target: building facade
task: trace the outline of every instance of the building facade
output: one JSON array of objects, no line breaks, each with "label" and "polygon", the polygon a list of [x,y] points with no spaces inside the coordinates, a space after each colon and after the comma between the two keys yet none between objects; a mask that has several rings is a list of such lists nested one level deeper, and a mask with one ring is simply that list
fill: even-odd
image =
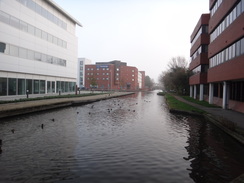
[{"label": "building facade", "polygon": [[[210,104],[216,104],[220,106],[224,109],[230,109],[235,110],[240,112],[244,112],[244,71],[243,73],[244,65],[244,0],[209,0],[210,10],[210,18],[208,24],[208,33],[210,38],[208,47],[208,51],[209,67],[207,70],[207,79],[208,89],[206,90],[208,95],[208,100]],[[193,77],[190,78],[190,84],[193,84]],[[191,65],[194,65],[194,61],[192,61]],[[192,68],[194,67],[190,67],[193,72]]]},{"label": "building facade", "polygon": [[208,31],[208,24],[210,16],[210,14],[203,14],[200,18],[191,36],[191,51],[190,49],[191,62],[189,68],[192,71],[193,75],[189,78],[190,90],[190,96],[196,98],[194,99],[199,98],[199,100],[203,100],[204,98],[204,94],[207,95],[206,91],[208,90],[207,79],[207,71],[209,66],[208,53],[209,36]]},{"label": "building facade", "polygon": [[67,92],[75,91],[75,87],[77,74],[77,60],[78,40],[75,34],[76,25],[82,25],[67,13],[54,2],[51,0],[1,0],[0,3],[0,64],[0,96],[19,95],[23,95],[27,92],[30,94],[42,94],[60,92],[58,91]]},{"label": "building facade", "polygon": [[132,91],[143,89],[139,87],[144,85],[145,84],[139,82],[143,82],[145,79],[142,78],[144,77],[141,73],[139,81],[138,75],[139,73],[137,68],[132,66],[127,66],[127,63],[116,60],[115,61],[107,62],[97,62],[96,64],[86,65],[85,66],[85,87],[88,88],[94,88],[100,90],[134,90]]},{"label": "building facade", "polygon": [[77,87],[79,87],[81,89],[85,87],[85,65],[91,64],[91,60],[84,58],[78,58],[78,70],[77,75],[78,73],[77,78]]}]

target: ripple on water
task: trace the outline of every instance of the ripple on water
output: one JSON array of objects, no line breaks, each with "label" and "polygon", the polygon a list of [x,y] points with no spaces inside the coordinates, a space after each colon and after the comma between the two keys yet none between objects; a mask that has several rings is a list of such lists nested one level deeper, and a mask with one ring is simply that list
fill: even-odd
[{"label": "ripple on water", "polygon": [[[3,139],[3,152],[0,156],[0,182],[25,182],[29,183],[36,182],[94,182],[98,183],[136,182],[202,182],[227,182],[238,175],[242,171],[243,159],[243,148],[240,147],[210,124],[197,118],[171,115],[165,106],[163,97],[157,96],[155,92],[142,93],[117,99],[111,99],[81,106],[65,108],[6,120],[0,123],[0,139]],[[11,129],[15,129],[15,133],[11,133]],[[44,125],[43,130],[40,124]],[[228,172],[231,166],[232,171]]]}]

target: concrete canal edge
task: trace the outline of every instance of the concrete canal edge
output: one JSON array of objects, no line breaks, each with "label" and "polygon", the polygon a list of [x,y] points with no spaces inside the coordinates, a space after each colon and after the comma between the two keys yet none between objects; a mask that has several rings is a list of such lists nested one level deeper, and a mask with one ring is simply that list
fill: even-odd
[{"label": "concrete canal edge", "polygon": [[0,107],[0,119],[15,116],[42,111],[65,107],[72,106],[82,105],[112,98],[115,98],[128,95],[134,94],[134,92],[115,92],[115,93],[96,95],[95,95],[84,97],[64,98],[54,99],[38,100],[34,101],[22,102],[5,104],[1,104]]},{"label": "concrete canal edge", "polygon": [[[236,129],[236,127],[232,126],[234,124],[223,119],[219,118],[218,117],[208,113],[202,114],[194,112],[188,111],[179,110],[170,108],[170,107],[167,101],[166,102],[170,113],[182,115],[186,115],[203,117],[206,120],[211,122],[236,140],[243,145],[244,145],[244,136],[239,134]],[[244,183],[244,173],[242,174],[230,182],[231,183]]]}]

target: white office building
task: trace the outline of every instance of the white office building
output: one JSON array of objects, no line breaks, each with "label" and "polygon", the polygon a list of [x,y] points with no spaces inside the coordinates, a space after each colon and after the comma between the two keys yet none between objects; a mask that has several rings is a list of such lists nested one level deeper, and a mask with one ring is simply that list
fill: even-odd
[{"label": "white office building", "polygon": [[19,95],[24,95],[28,89],[29,94],[41,94],[63,92],[70,92],[75,91],[76,80],[77,76],[78,40],[75,34],[76,25],[82,25],[66,12],[53,1],[51,0],[0,0],[0,85],[0,96]]},{"label": "white office building", "polygon": [[91,64],[92,63],[91,60],[90,60],[86,58],[78,58],[78,70],[77,75],[78,73],[77,78],[77,86],[81,89],[85,87],[85,65]]}]

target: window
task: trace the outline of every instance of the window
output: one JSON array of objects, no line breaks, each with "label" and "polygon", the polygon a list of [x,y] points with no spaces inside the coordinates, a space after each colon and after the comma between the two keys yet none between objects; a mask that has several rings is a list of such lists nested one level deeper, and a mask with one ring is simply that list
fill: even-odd
[{"label": "window", "polygon": [[8,95],[16,95],[16,87],[17,89],[16,85],[17,83],[16,78],[8,78]]},{"label": "window", "polygon": [[9,24],[10,16],[7,14],[1,11],[0,12],[0,21],[5,22],[3,23]]},{"label": "window", "polygon": [[[241,41],[241,54],[244,54],[244,38],[242,38]],[[244,4],[244,3],[243,2],[243,4]]]},{"label": "window", "polygon": [[1,42],[0,43],[0,52],[3,53],[4,53],[6,48],[6,44]]},{"label": "window", "polygon": [[34,80],[34,94],[39,94],[39,80]]},{"label": "window", "polygon": [[34,58],[34,51],[30,50],[28,50],[27,53],[27,58],[30,60],[34,60],[35,56]]},{"label": "window", "polygon": [[19,48],[19,57],[26,59],[27,57],[27,49],[23,48]]},{"label": "window", "polygon": [[48,34],[44,31],[42,31],[42,39],[47,40],[48,38]]},{"label": "window", "polygon": [[40,80],[40,93],[43,94],[45,93],[45,80]]},{"label": "window", "polygon": [[10,21],[10,25],[14,27],[19,29],[20,25],[19,27],[19,19],[16,18],[11,16]]},{"label": "window", "polygon": [[35,30],[34,26],[28,24],[28,33],[33,34],[31,35],[35,35]]},{"label": "window", "polygon": [[37,52],[35,52],[34,59],[38,61],[41,61],[41,53]]},{"label": "window", "polygon": [[10,55],[13,56],[18,57],[19,51],[18,47],[13,45],[10,45]]},{"label": "window", "polygon": [[28,24],[22,21],[20,21],[20,30],[27,32],[28,32]]},{"label": "window", "polygon": [[25,79],[18,79],[18,95],[22,95],[26,94],[25,85]]},{"label": "window", "polygon": [[28,90],[30,95],[31,94],[33,93],[33,89],[32,88],[33,84],[31,83],[33,83],[31,79],[27,79],[26,82],[26,90]]},{"label": "window", "polygon": [[42,36],[42,31],[40,29],[36,28],[35,29],[35,36],[39,37],[40,39]]},{"label": "window", "polygon": [[53,36],[50,34],[48,34],[48,40],[51,44],[53,41],[52,40]]},{"label": "window", "polygon": [[6,96],[7,94],[7,78],[0,78],[0,96]]}]

